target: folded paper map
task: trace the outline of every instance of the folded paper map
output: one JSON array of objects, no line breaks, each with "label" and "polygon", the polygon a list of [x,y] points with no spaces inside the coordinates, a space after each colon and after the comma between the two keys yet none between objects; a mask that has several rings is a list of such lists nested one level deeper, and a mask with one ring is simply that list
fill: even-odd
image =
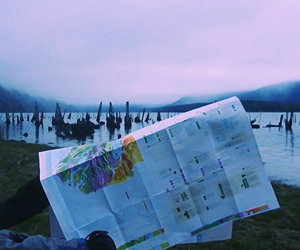
[{"label": "folded paper map", "polygon": [[55,215],[66,238],[84,237],[94,230],[107,230],[115,241],[118,250],[129,249],[165,249],[177,244],[230,238],[232,221],[241,219],[280,207],[265,171],[258,147],[246,113],[241,103],[235,96],[228,99],[181,114],[135,131],[116,141],[109,141],[102,144],[92,144],[52,150],[40,153],[40,179]]}]

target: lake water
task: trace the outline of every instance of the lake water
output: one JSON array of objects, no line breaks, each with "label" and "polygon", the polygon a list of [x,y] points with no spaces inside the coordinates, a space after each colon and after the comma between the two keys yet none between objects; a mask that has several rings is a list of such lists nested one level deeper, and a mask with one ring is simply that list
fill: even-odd
[{"label": "lake water", "polygon": [[[267,173],[272,180],[279,180],[288,184],[300,186],[300,124],[299,126],[300,113],[296,113],[293,120],[292,131],[286,131],[284,127],[279,130],[277,127],[269,128],[264,128],[268,124],[278,124],[281,114],[286,115],[285,113],[277,113],[254,113],[248,114],[250,119],[256,118],[256,124],[260,124],[260,128],[253,130]],[[48,131],[48,127],[52,127],[51,122],[52,113],[46,113],[43,124],[37,130],[35,125],[26,119],[26,115],[30,115],[30,120],[33,114],[23,114],[25,118],[24,122],[19,124],[15,123],[8,126],[5,123],[5,114],[0,114],[0,132],[3,138],[7,140],[23,140],[29,143],[47,144],[60,147],[66,147],[92,143],[101,143],[110,140],[116,140],[119,133],[123,136],[133,131],[152,124],[152,122],[134,123],[133,121],[131,130],[125,131],[123,122],[120,129],[116,129],[113,133],[107,129],[105,125],[101,126],[100,129],[96,129],[93,137],[88,137],[84,140],[66,139],[56,136],[55,129]],[[77,119],[85,115],[81,113],[72,113],[71,119],[65,119],[65,122],[75,123]],[[165,119],[169,116],[173,116],[179,114],[171,113],[173,114],[162,113],[162,118]],[[91,113],[91,121],[96,123],[96,113]],[[156,113],[149,114],[153,120],[156,121]],[[27,138],[22,134],[28,133]],[[124,118],[124,113],[120,115]],[[102,117],[102,122],[106,118]]]}]

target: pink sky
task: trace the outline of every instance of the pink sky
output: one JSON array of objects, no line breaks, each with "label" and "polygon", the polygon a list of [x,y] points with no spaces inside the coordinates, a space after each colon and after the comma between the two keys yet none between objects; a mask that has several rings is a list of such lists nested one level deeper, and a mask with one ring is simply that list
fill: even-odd
[{"label": "pink sky", "polygon": [[17,0],[13,1],[0,1],[0,84],[47,98],[51,97],[71,103],[97,104],[101,101],[106,102],[123,103],[128,100],[133,103],[154,104],[171,103],[184,96],[256,89],[260,87],[276,83],[300,79],[300,14],[300,1],[255,0],[251,1],[185,1],[174,0],[160,1],[93,1],[70,0],[66,1],[29,1]]}]

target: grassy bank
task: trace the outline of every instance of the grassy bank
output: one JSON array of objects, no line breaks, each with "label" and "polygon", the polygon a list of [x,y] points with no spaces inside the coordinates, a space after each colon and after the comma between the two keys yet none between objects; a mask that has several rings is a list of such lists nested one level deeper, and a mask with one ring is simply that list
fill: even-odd
[{"label": "grassy bank", "polygon": [[[180,245],[170,248],[172,250],[195,250],[202,249],[206,250],[239,249],[248,250],[259,249],[300,249],[300,189],[274,182],[272,184],[280,204],[281,208],[276,210],[234,222],[232,239],[225,241],[205,243]],[[24,142],[6,141],[0,140],[0,202],[14,194],[18,188],[34,177],[39,174],[38,157],[38,152],[51,149],[53,148],[46,145],[28,144]],[[50,235],[49,216],[47,209],[44,212],[34,217],[29,220],[14,227],[13,230],[24,232],[31,234],[42,234],[48,236]]]}]

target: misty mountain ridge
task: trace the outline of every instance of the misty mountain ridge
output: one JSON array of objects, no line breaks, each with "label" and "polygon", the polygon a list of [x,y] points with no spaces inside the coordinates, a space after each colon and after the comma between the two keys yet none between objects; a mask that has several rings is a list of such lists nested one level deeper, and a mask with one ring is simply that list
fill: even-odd
[{"label": "misty mountain ridge", "polygon": [[[20,105],[22,105],[22,111],[25,112],[34,112],[35,103],[36,101],[39,107],[39,111],[48,112],[55,112],[56,103],[60,102],[54,99],[47,99],[40,97],[36,96],[32,96],[26,93],[18,91],[14,89],[8,89],[0,85],[0,112],[6,112],[6,108],[10,113],[14,110],[17,112],[21,111],[20,110]],[[77,107],[63,103],[62,103],[65,107],[71,110],[75,111]]]},{"label": "misty mountain ridge", "polygon": [[[277,111],[285,110],[287,105],[296,105],[295,107],[300,110],[300,81],[292,81],[288,82],[274,84],[251,91],[243,91],[208,95],[190,96],[182,97],[177,101],[168,105],[160,107],[139,104],[139,106],[132,101],[130,103],[130,112],[141,112],[145,106],[147,111],[166,111],[183,112],[206,105],[210,103],[228,98],[233,96],[237,96],[243,104],[246,110],[267,111]],[[18,91],[14,89],[9,90],[0,85],[0,112],[5,112],[7,108],[10,113],[11,111],[20,112],[20,104],[22,104],[22,112],[33,112],[35,103],[36,101],[40,111],[47,112],[55,112],[56,103],[59,103],[62,111],[66,110],[66,112],[97,112],[100,104],[99,102],[94,105],[70,105],[61,101],[53,99],[45,99],[41,97],[30,96],[26,93]],[[113,104],[115,112],[125,112],[126,108],[125,102],[123,105],[117,105]],[[108,112],[108,103],[102,105],[102,112]]]},{"label": "misty mountain ridge", "polygon": [[[18,91],[14,89],[8,89],[0,85],[0,112],[6,112],[7,109],[10,112],[20,112],[20,104],[22,104],[22,112],[33,112],[35,107],[35,102],[37,102],[40,111],[47,112],[55,112],[56,103],[59,103],[62,111],[66,110],[66,112],[98,112],[100,102],[93,105],[80,105],[82,104],[74,105],[70,105],[62,101],[54,99],[47,99],[40,97],[36,96],[32,96],[26,93]],[[130,103],[130,111],[138,112],[142,111],[144,107],[149,107],[149,105],[139,105]],[[126,103],[122,104],[113,104],[115,112],[126,112]],[[109,103],[102,104],[102,112],[108,112],[109,107]]]},{"label": "misty mountain ridge", "polygon": [[257,89],[252,91],[243,91],[231,92],[219,94],[206,95],[190,96],[182,97],[179,100],[169,105],[172,106],[183,105],[197,103],[210,103],[228,98],[234,96],[238,97],[242,101],[254,101],[275,102],[285,104],[296,104],[300,105],[300,81],[292,81],[288,82],[280,83],[270,85],[263,87]]}]

